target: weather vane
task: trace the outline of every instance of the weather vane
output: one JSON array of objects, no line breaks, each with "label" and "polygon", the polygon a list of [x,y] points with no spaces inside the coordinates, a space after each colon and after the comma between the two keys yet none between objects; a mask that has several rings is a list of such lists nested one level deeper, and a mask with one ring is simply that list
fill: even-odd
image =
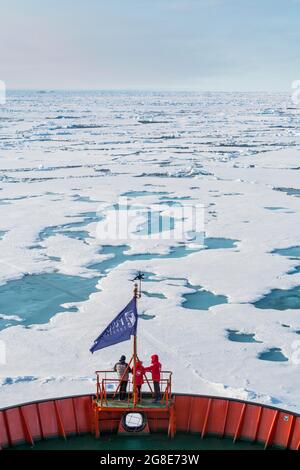
[{"label": "weather vane", "polygon": [[139,286],[135,285],[139,288],[136,290],[136,294],[140,299],[141,295],[141,292],[142,280],[144,280],[144,274],[140,271],[138,271],[137,275],[130,281],[139,281]]}]

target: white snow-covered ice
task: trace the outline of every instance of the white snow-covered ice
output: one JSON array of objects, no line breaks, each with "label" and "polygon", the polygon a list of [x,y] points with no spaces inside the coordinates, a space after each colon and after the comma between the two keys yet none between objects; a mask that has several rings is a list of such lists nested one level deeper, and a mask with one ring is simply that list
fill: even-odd
[{"label": "white snow-covered ice", "polygon": [[[112,367],[121,354],[131,355],[131,343],[127,342],[90,354],[89,349],[94,339],[130,299],[132,286],[129,280],[137,270],[149,273],[143,289],[148,293],[139,302],[140,313],[138,339],[139,356],[147,363],[152,353],[158,353],[165,369],[173,370],[174,390],[236,397],[300,411],[300,297],[296,292],[300,282],[300,257],[280,255],[273,250],[299,246],[300,175],[300,112],[285,94],[223,93],[171,93],[33,92],[10,92],[5,106],[0,107],[0,320],[0,407],[33,400],[94,391],[94,370]],[[159,236],[149,240],[133,236],[126,239],[100,238],[115,215],[111,207],[125,198],[133,205],[167,209],[173,204],[203,206],[205,238],[219,240],[220,246],[201,246],[185,241],[188,248],[184,253],[178,240]],[[211,295],[228,299],[207,309],[187,308],[184,301],[197,286]],[[275,308],[259,308],[254,303],[276,290],[293,291],[284,306],[275,304]],[[256,342],[229,341],[228,329],[255,335]],[[287,361],[260,360],[260,353],[278,347]],[[38,306],[49,315],[30,324],[31,308],[39,313]],[[46,298],[45,303],[35,296],[41,274]],[[78,276],[89,281],[81,297]],[[52,275],[69,276],[62,286]],[[136,229],[144,224],[143,217],[136,222]],[[235,241],[226,247],[226,240]]]}]

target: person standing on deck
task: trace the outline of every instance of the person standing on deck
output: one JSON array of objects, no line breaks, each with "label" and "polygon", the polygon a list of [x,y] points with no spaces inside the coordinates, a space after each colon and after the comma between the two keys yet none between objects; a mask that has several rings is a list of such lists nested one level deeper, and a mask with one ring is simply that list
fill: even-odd
[{"label": "person standing on deck", "polygon": [[156,354],[151,356],[151,365],[145,368],[145,372],[149,372],[148,371],[152,373],[152,378],[154,386],[154,391],[155,395],[154,398],[154,402],[157,402],[161,400],[160,383],[161,364],[159,361],[158,354],[157,356]]},{"label": "person standing on deck", "polygon": [[141,399],[141,388],[144,382],[144,376],[145,370],[142,364],[142,361],[137,361],[136,366],[136,373],[134,368],[133,373],[134,374],[135,372],[136,376],[136,383],[138,394],[138,400],[140,403]]},{"label": "person standing on deck", "polygon": [[126,358],[123,354],[118,362],[116,363],[114,367],[114,371],[117,372],[118,377],[120,382],[119,395],[119,399],[123,402],[126,398],[127,386],[129,377],[129,373],[133,373],[132,372],[129,366],[126,362]]}]

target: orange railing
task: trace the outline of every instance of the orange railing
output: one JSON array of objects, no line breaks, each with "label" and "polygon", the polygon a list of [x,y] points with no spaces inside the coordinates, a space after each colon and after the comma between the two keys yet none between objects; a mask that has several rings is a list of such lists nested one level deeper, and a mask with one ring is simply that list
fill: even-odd
[{"label": "orange railing", "polygon": [[[97,380],[96,387],[96,398],[101,407],[104,403],[108,406],[108,394],[110,394],[110,399],[117,399],[121,381],[117,376],[116,372],[112,370],[99,370],[95,372]],[[172,371],[162,371],[160,381],[161,399],[161,403],[168,403],[172,395]],[[133,396],[133,379],[129,377],[127,388],[127,402],[129,403]],[[153,397],[154,395],[153,388],[153,380],[148,377],[146,372],[144,376],[146,382],[143,384],[148,386],[148,393],[150,392]],[[142,389],[142,394],[146,391]]]}]

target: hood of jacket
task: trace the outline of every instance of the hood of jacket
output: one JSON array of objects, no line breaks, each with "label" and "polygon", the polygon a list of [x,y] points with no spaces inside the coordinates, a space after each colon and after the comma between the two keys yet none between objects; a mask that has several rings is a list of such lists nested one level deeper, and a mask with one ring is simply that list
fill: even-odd
[{"label": "hood of jacket", "polygon": [[158,355],[154,354],[156,355],[152,355],[151,358],[152,363],[155,364],[159,362],[159,360]]}]

